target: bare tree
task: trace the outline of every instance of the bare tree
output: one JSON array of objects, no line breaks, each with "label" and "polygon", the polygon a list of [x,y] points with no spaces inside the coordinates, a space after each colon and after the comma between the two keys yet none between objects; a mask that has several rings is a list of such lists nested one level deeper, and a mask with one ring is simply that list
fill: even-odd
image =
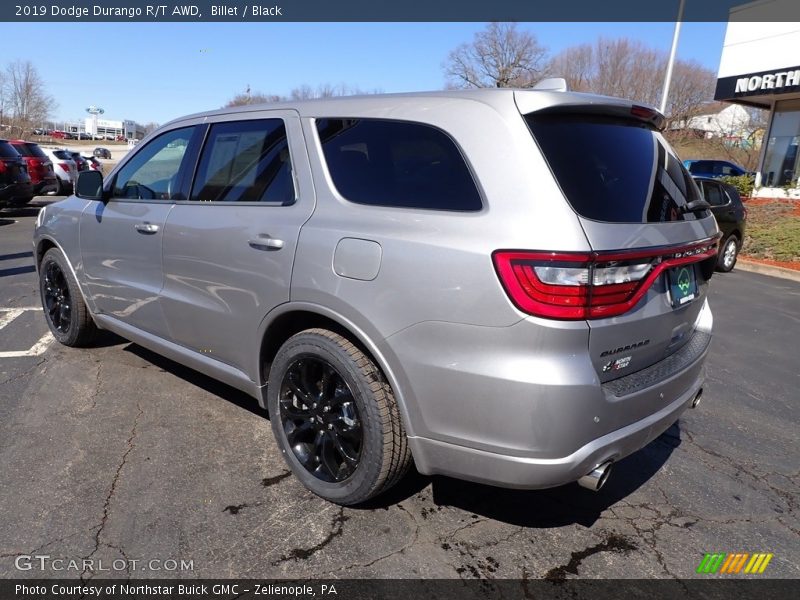
[{"label": "bare tree", "polygon": [[142,127],[144,131],[145,134],[148,134],[157,129],[160,125],[159,123],[155,122],[147,122],[149,123],[145,123]]},{"label": "bare tree", "polygon": [[8,65],[2,85],[3,89],[0,101],[4,100],[3,112],[5,120],[9,121],[13,130],[18,131],[21,136],[34,125],[43,122],[47,117],[49,112],[55,105],[53,98],[47,94],[42,80],[33,64],[29,61],[18,60]]},{"label": "bare tree", "polygon": [[266,94],[259,92],[252,92],[249,85],[248,85],[244,91],[237,94],[223,106],[226,108],[254,104],[272,103],[286,100],[286,98],[278,95]]},{"label": "bare tree", "polygon": [[244,92],[238,94],[226,103],[225,107],[239,106],[253,104],[270,103],[291,100],[302,100],[340,96],[381,93],[380,89],[366,92],[356,87],[352,87],[345,84],[334,85],[326,83],[314,88],[307,83],[292,89],[289,96],[284,96],[251,91],[249,85]]},{"label": "bare tree", "polygon": [[[626,98],[654,106],[660,103],[663,79],[667,65],[667,53],[649,47],[639,41],[625,38],[613,39],[599,38],[593,46],[583,45],[570,47],[561,52],[550,61],[547,70],[553,76],[564,77],[572,90]],[[668,127],[688,120],[702,111],[703,107],[713,96],[716,78],[714,73],[693,61],[678,60],[675,64],[667,109]]]},{"label": "bare tree", "polygon": [[595,76],[594,50],[591,44],[583,44],[576,46],[570,47],[561,52],[552,59],[547,70],[552,76],[563,77],[566,81],[570,90],[581,92],[590,92]]},{"label": "bare tree", "polygon": [[710,70],[703,67],[697,62],[680,60],[675,62],[666,111],[669,124],[675,124],[686,122],[694,116],[702,112],[705,105],[713,98],[716,82],[716,75]]},{"label": "bare tree", "polygon": [[353,87],[343,83],[336,85],[326,83],[313,88],[309,85],[305,84],[293,89],[290,93],[291,100],[298,100],[344,96],[382,93],[381,90],[364,91],[357,87]]},{"label": "bare tree", "polygon": [[536,37],[532,33],[519,31],[515,23],[494,23],[487,24],[486,29],[475,34],[474,40],[470,43],[464,43],[451,51],[443,67],[451,87],[530,87],[542,78],[546,66],[547,48],[539,44]]}]

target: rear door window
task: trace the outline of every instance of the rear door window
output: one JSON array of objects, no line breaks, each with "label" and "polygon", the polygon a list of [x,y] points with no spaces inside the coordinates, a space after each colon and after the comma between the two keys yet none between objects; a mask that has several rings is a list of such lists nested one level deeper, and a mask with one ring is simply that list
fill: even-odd
[{"label": "rear door window", "polygon": [[249,202],[285,205],[293,204],[296,198],[286,131],[283,119],[262,119],[212,124],[200,160],[197,177],[190,199],[194,201],[215,202]]},{"label": "rear door window", "polygon": [[377,119],[319,119],[316,123],[326,163],[335,187],[344,198],[355,203],[379,206],[458,211],[479,211],[482,206],[481,198],[470,171],[460,151],[453,140],[441,130],[425,124]]},{"label": "rear door window", "polygon": [[567,199],[575,211],[585,218],[606,222],[631,223],[654,223],[697,219],[693,213],[683,213],[682,207],[700,196],[699,191],[686,170],[661,134],[650,126],[640,121],[595,115],[533,113],[524,117]]},{"label": "rear door window", "polygon": [[704,199],[713,206],[720,206],[725,205],[728,201],[724,191],[720,185],[713,182],[703,181],[702,184]]}]

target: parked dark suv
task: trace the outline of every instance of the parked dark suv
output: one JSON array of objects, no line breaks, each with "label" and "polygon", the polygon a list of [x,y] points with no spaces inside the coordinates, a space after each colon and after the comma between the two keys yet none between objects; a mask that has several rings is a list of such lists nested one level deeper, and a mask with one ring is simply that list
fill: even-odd
[{"label": "parked dark suv", "polygon": [[711,206],[711,210],[716,219],[723,236],[717,261],[717,269],[724,272],[728,272],[732,270],[735,264],[744,239],[747,211],[743,204],[736,188],[715,179],[704,177],[694,177],[695,181],[700,189],[704,198]]},{"label": "parked dark suv", "polygon": [[[31,180],[33,195],[40,195],[58,191],[58,183],[51,160],[38,144],[21,140],[12,140],[10,143],[26,162]],[[29,196],[26,200],[31,200]]]},{"label": "parked dark suv", "polygon": [[30,200],[33,194],[33,189],[25,160],[7,140],[0,140],[0,208],[10,205],[22,204]]},{"label": "parked dark suv", "polygon": [[692,176],[699,177],[718,178],[731,176],[752,175],[747,171],[742,167],[731,162],[722,160],[699,160],[689,159],[682,162]]}]

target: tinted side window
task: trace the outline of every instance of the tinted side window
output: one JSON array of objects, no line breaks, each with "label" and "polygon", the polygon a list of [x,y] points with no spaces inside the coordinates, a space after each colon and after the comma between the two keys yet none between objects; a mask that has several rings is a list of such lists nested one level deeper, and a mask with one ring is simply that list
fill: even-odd
[{"label": "tinted side window", "polygon": [[285,205],[295,202],[295,192],[292,177],[292,172],[285,126],[281,119],[263,119],[248,121],[237,121],[212,125],[202,153],[195,183],[190,199],[198,201],[233,202],[258,202]]},{"label": "tinted side window", "polygon": [[416,123],[369,119],[319,119],[317,125],[325,159],[335,187],[343,197],[355,203],[382,206],[459,211],[476,211],[481,209],[481,198],[468,168],[456,144],[445,133],[431,126]]},{"label": "tinted side window", "polygon": [[133,199],[182,199],[178,186],[179,174],[194,127],[187,127],[165,133],[147,143],[132,158],[118,173],[115,180],[112,193],[114,197]]},{"label": "tinted side window", "polygon": [[721,206],[727,203],[727,197],[725,196],[721,186],[711,182],[703,181],[702,184],[703,188],[704,198],[707,202],[713,206]]}]

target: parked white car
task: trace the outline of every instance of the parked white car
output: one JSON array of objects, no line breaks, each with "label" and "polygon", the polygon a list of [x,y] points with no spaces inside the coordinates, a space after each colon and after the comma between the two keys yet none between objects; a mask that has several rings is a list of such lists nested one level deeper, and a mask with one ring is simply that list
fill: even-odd
[{"label": "parked white car", "polygon": [[53,168],[58,180],[58,188],[56,192],[57,195],[65,195],[74,189],[74,185],[77,180],[77,167],[68,150],[64,148],[43,147],[42,149],[47,155],[53,163]]}]

